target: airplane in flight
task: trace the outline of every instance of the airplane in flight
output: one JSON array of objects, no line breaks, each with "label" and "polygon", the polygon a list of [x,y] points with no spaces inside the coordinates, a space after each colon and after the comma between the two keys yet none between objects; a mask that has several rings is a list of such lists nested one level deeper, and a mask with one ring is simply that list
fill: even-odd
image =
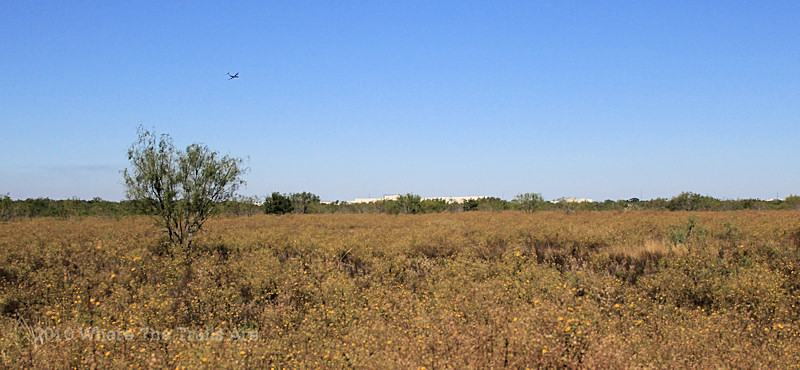
[{"label": "airplane in flight", "polygon": [[236,74],[232,75],[229,73],[228,72],[229,80],[231,80],[237,78],[239,78],[239,73],[237,72]]}]

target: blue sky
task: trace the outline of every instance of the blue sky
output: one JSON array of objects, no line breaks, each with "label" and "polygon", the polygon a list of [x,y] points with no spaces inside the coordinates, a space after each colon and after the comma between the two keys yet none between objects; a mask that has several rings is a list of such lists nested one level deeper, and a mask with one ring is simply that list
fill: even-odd
[{"label": "blue sky", "polygon": [[[0,1],[0,191],[16,199],[32,197],[123,199],[120,171],[127,166],[126,150],[135,140],[138,125],[171,135],[180,148],[197,141],[225,154],[248,158],[245,195],[309,191],[328,201],[411,192],[425,196],[489,195],[509,199],[521,192],[540,192],[547,200],[566,196],[611,199],[670,197],[687,190],[722,198],[771,198],[800,192],[800,2],[610,1],[391,1],[341,2],[257,1],[240,3],[189,1]],[[229,81],[226,74],[239,72],[240,79]]]}]

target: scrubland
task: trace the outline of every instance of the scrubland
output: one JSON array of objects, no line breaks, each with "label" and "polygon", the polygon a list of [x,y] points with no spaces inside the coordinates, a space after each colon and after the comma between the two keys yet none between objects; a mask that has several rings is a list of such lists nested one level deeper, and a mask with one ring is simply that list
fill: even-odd
[{"label": "scrubland", "polygon": [[196,240],[197,249],[189,255],[163,242],[163,233],[147,217],[113,217],[15,219],[0,223],[0,356],[3,368],[221,367],[496,368],[555,367],[788,367],[800,365],[800,252],[800,211],[672,212],[539,212],[528,214],[513,211],[417,215],[267,215],[211,220]]}]

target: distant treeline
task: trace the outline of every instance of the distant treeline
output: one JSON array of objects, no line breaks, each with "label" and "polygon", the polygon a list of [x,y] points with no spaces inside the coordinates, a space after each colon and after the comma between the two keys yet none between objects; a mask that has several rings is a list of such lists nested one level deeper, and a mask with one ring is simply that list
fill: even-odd
[{"label": "distant treeline", "polygon": [[[0,220],[21,217],[54,217],[67,218],[89,216],[114,216],[145,215],[145,208],[137,201],[126,200],[118,202],[94,198],[90,200],[83,200],[75,198],[63,200],[55,200],[47,198],[30,198],[23,200],[13,200],[6,194],[0,196]],[[253,197],[241,197],[235,200],[219,203],[217,209],[221,214],[232,215],[253,215],[257,213],[264,213],[263,206],[258,205],[262,202]]]},{"label": "distant treeline", "polygon": [[412,194],[401,195],[398,200],[387,200],[370,203],[353,204],[349,203],[314,204],[307,208],[311,213],[428,213],[474,211],[489,211],[520,210],[528,212],[551,210],[559,210],[567,212],[580,211],[662,210],[667,211],[725,211],[750,209],[763,210],[800,209],[800,196],[790,196],[780,200],[741,199],[733,200],[723,200],[690,192],[686,192],[672,198],[659,198],[648,200],[633,198],[625,200],[607,200],[599,202],[577,202],[570,199],[561,199],[554,201],[543,201],[538,194],[520,194],[512,200],[506,200],[494,197],[490,197],[458,203],[448,203],[442,200],[421,200],[419,196]]},{"label": "distant treeline", "polygon": [[[659,198],[648,200],[633,198],[625,200],[607,200],[600,202],[577,202],[566,199],[554,201],[543,201],[540,195],[531,193],[521,194],[511,201],[490,197],[458,203],[448,203],[443,200],[422,200],[420,196],[413,194],[402,195],[396,200],[384,200],[371,203],[321,202],[319,197],[307,192],[283,194],[277,192],[265,197],[242,197],[217,204],[217,212],[226,216],[249,216],[262,213],[272,214],[368,213],[417,214],[449,212],[522,210],[528,212],[544,210],[583,211],[661,210],[676,211],[723,211],[753,209],[762,210],[800,209],[800,196],[790,196],[780,200],[741,199],[723,200],[709,196],[686,192],[672,198]],[[143,207],[135,201],[114,202],[97,198],[90,200],[73,199],[55,200],[44,198],[13,200],[7,195],[0,195],[0,219],[5,220],[18,217],[55,217],[66,218],[88,216],[120,216],[144,214]]]}]

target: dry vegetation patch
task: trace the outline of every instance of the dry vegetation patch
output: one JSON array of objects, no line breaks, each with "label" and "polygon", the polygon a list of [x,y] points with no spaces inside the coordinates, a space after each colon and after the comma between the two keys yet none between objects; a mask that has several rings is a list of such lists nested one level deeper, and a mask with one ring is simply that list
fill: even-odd
[{"label": "dry vegetation patch", "polygon": [[625,212],[521,212],[412,215],[296,215],[225,218],[210,221],[195,241],[197,248],[189,261],[166,243],[148,218],[20,219],[0,223],[0,358],[4,367],[196,367],[200,366],[315,367],[676,367],[785,367],[800,363],[798,308],[800,295],[798,241],[800,211],[681,212]]}]

